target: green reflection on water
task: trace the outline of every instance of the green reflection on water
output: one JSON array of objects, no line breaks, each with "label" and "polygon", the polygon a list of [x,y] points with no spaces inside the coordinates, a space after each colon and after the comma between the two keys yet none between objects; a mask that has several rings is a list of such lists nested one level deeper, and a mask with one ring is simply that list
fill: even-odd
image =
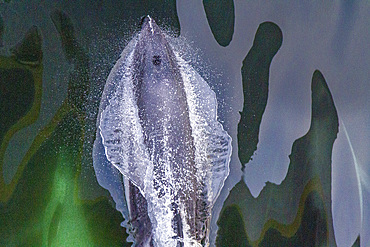
[{"label": "green reflection on water", "polygon": [[55,173],[52,186],[51,198],[46,207],[44,218],[43,246],[89,246],[93,245],[93,241],[90,236],[89,230],[84,215],[82,206],[75,202],[74,195],[74,176],[72,168],[73,166],[70,161],[74,159],[68,152],[66,147],[66,150],[61,150],[58,159],[58,164]]},{"label": "green reflection on water", "polygon": [[78,196],[78,182],[81,160],[82,136],[81,125],[75,112],[71,111],[62,118],[55,128],[49,129],[52,133],[48,134],[49,138],[45,140],[26,165],[9,200],[0,204],[0,246],[127,246],[125,229],[120,226],[123,219],[121,214],[115,210],[114,205],[109,199],[103,197],[93,201],[83,201]]}]

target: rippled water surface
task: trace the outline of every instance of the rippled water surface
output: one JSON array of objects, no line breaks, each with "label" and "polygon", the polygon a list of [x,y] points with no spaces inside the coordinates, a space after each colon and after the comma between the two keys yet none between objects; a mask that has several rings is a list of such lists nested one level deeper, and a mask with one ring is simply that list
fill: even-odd
[{"label": "rippled water surface", "polygon": [[229,175],[212,209],[212,220],[210,224],[210,246],[271,246],[271,241],[282,246],[298,246],[311,241],[313,245],[337,246],[368,246],[370,242],[370,201],[369,111],[369,44],[370,6],[367,1],[350,2],[338,1],[329,3],[288,1],[282,2],[262,1],[258,2],[223,0],[214,4],[210,1],[147,1],[143,3],[134,0],[112,1],[0,1],[0,140],[0,246],[7,246],[128,246],[126,230],[121,225],[128,210],[123,189],[106,190],[122,186],[122,175],[107,162],[97,177],[93,165],[93,146],[97,132],[96,125],[102,93],[109,74],[124,49],[140,29],[141,18],[148,14],[155,18],[160,27],[172,36],[172,45],[180,45],[179,56],[204,79],[216,95],[218,120],[232,138],[232,154],[229,167]]}]

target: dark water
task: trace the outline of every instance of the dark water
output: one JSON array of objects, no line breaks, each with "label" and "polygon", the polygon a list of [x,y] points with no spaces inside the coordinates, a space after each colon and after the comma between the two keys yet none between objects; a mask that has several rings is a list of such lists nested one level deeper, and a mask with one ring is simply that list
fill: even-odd
[{"label": "dark water", "polygon": [[370,190],[369,185],[370,163],[369,99],[370,33],[369,3],[365,1],[350,4],[345,1],[330,3],[288,1],[275,3],[223,0],[214,4],[210,1],[122,1],[0,1],[0,105],[1,109],[0,130],[0,246],[127,246],[125,229],[119,226],[124,217],[116,210],[112,196],[98,184],[92,165],[91,151],[95,133],[96,116],[102,90],[109,72],[132,35],[139,30],[141,17],[150,14],[163,28],[171,30],[173,36],[185,38],[194,50],[194,66],[216,93],[219,103],[219,118],[233,139],[233,154],[230,166],[230,175],[214,208],[211,229],[212,244],[223,246],[351,246],[361,234],[361,246],[368,246],[370,242]]}]

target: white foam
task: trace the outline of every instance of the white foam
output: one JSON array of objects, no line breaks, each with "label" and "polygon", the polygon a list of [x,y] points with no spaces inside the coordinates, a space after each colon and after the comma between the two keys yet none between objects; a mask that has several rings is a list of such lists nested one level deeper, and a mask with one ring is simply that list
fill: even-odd
[{"label": "white foam", "polygon": [[[147,201],[148,205],[148,214],[152,224],[153,238],[155,246],[176,246],[178,241],[184,242],[184,246],[201,246],[190,233],[191,229],[186,220],[186,215],[185,205],[177,205],[182,221],[183,239],[177,239],[172,226],[174,216],[174,210],[172,205],[175,200],[174,196],[186,185],[186,191],[200,191],[204,194],[200,200],[206,201],[206,207],[197,210],[205,211],[197,215],[204,215],[198,219],[198,224],[209,225],[205,223],[210,219],[211,208],[219,193],[229,172],[228,166],[231,154],[231,138],[217,120],[217,102],[215,94],[200,75],[178,55],[176,55],[184,83],[195,150],[195,156],[196,174],[182,174],[182,180],[175,180],[170,168],[171,150],[165,133],[162,140],[165,154],[159,161],[162,173],[158,175],[152,161],[154,157],[149,157],[149,150],[154,147],[147,147],[144,143],[143,132],[138,113],[138,107],[135,100],[133,78],[131,68],[136,40],[135,38],[124,50],[109,76],[106,83],[99,113],[99,130],[107,159],[125,176],[125,186],[128,186],[127,179],[136,185]],[[187,176],[195,177],[196,183],[195,188],[188,188]],[[159,187],[154,188],[153,181],[155,181]],[[157,196],[160,190],[164,196]],[[205,231],[204,236],[209,233]]]}]

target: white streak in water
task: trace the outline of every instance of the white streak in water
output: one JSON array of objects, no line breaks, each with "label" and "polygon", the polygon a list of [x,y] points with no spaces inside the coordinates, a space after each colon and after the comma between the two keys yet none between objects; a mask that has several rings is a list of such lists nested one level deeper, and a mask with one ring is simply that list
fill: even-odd
[{"label": "white streak in water", "polygon": [[343,126],[343,130],[346,136],[350,149],[352,156],[354,162],[357,180],[358,190],[359,194],[360,206],[360,215],[361,217],[360,220],[362,226],[363,220],[363,202],[362,183],[362,179],[361,170],[357,161],[357,159],[351,142],[347,131],[345,125],[343,121],[341,119],[341,122]]}]

